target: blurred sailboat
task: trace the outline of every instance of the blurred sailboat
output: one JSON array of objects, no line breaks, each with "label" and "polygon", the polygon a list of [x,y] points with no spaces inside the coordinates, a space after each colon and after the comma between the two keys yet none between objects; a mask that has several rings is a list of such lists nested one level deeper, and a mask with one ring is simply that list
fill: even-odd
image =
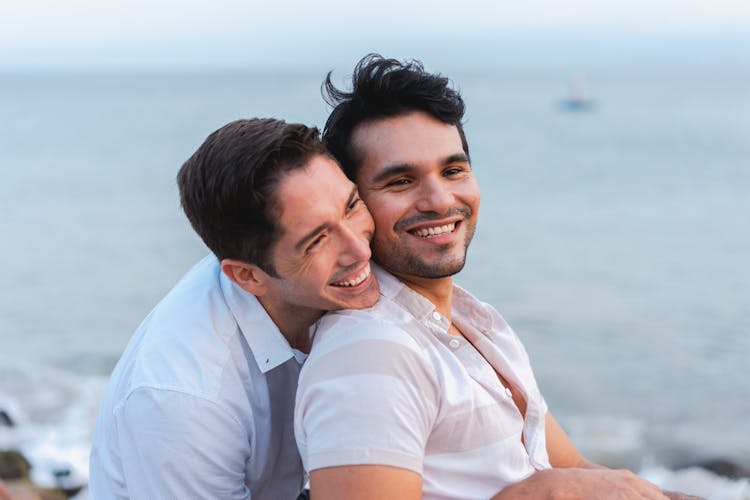
[{"label": "blurred sailboat", "polygon": [[590,111],[594,109],[596,103],[593,99],[589,97],[587,81],[583,75],[574,75],[569,82],[567,97],[560,101],[560,107],[565,111],[575,112]]}]

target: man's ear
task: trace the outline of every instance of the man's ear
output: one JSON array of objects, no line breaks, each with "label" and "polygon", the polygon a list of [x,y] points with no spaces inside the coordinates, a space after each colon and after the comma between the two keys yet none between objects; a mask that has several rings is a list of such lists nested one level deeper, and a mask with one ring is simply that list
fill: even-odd
[{"label": "man's ear", "polygon": [[225,275],[247,292],[259,297],[266,293],[268,282],[271,277],[259,267],[256,265],[233,259],[223,259],[221,262],[221,268]]}]

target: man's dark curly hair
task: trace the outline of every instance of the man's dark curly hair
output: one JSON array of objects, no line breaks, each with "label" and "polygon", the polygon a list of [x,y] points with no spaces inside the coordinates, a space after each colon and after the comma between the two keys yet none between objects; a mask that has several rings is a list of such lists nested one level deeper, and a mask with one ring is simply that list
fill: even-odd
[{"label": "man's dark curly hair", "polygon": [[351,180],[356,180],[356,172],[362,160],[354,149],[352,142],[352,134],[359,125],[380,119],[404,115],[414,111],[423,111],[444,123],[457,126],[464,151],[469,158],[469,150],[462,124],[465,108],[464,102],[459,92],[449,86],[450,81],[441,75],[426,72],[421,62],[414,60],[402,62],[394,59],[387,59],[378,54],[368,54],[358,62],[352,75],[352,89],[350,93],[339,89],[331,82],[332,71],[328,73],[321,89],[325,100],[333,109],[326,123],[323,133],[323,140],[329,150],[340,163],[346,174]]}]

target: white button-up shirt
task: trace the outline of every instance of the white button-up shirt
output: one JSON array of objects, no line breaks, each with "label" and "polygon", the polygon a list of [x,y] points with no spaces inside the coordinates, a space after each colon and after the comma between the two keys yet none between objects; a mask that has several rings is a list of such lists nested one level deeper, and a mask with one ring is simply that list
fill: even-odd
[{"label": "white button-up shirt", "polygon": [[[449,335],[450,322],[437,311],[432,303],[381,269],[374,267],[381,289],[380,301],[370,309],[330,313],[322,319],[311,353],[301,373],[296,405],[295,433],[306,470],[345,465],[379,464],[409,469],[422,475],[424,499],[488,499],[506,486],[550,465],[546,450],[545,429],[546,405],[536,384],[527,355],[519,339],[495,309],[479,301],[459,287],[453,287],[452,320],[465,336]],[[515,387],[527,403],[523,417],[498,375]]]},{"label": "white button-up shirt", "polygon": [[300,367],[306,355],[292,349],[255,297],[241,289],[224,275],[216,258],[208,256],[191,269],[144,321],[134,335],[113,372],[102,401],[94,435],[90,464],[90,495],[92,499],[183,499],[192,498],[274,500],[295,499],[303,484],[303,471],[293,436],[293,405]]}]

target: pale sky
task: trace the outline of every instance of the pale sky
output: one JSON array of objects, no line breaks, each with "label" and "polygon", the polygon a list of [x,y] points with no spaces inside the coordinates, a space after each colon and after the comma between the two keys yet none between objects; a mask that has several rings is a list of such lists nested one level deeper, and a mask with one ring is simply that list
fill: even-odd
[{"label": "pale sky", "polygon": [[[352,0],[284,1],[230,0],[0,0],[0,67],[69,66],[225,66],[298,62],[359,55],[364,51],[377,50],[403,58],[404,52],[432,50],[438,56],[462,58],[474,48],[481,54],[492,54],[486,44],[496,40],[505,50],[500,57],[555,57],[554,51],[581,52],[581,57],[594,57],[598,44],[609,44],[621,52],[636,50],[648,55],[651,45],[673,44],[666,55],[682,52],[708,58],[717,56],[743,59],[750,47],[750,0],[587,0],[565,1],[543,0],[463,0],[452,2],[421,0],[378,0],[365,3]],[[506,49],[510,42],[517,50]]]}]

